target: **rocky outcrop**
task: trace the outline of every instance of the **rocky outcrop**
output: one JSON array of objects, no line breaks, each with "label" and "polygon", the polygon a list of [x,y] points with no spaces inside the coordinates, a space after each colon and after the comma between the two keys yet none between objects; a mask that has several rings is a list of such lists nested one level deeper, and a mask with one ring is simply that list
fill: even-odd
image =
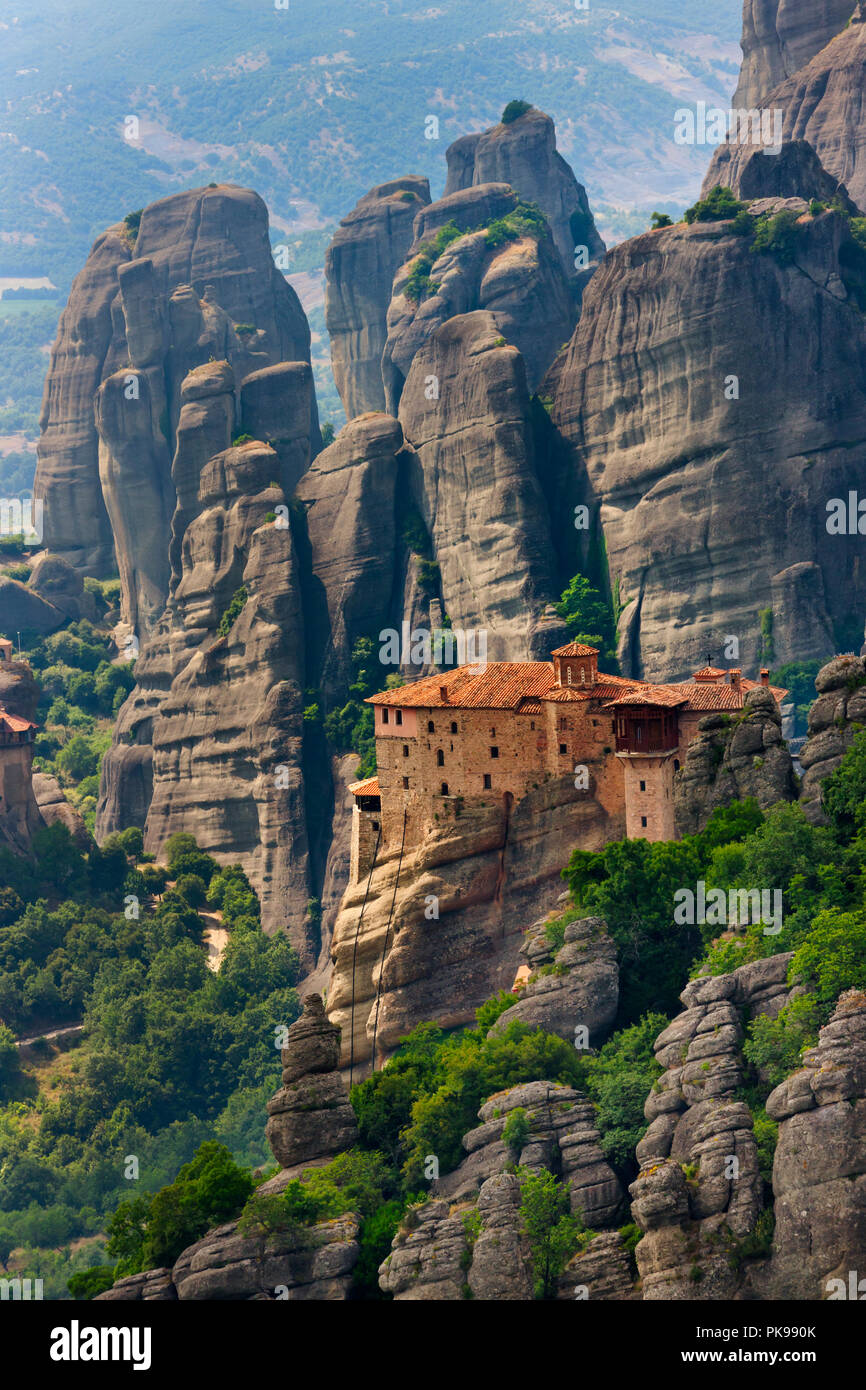
[{"label": "rocky outcrop", "polygon": [[13,640],[17,632],[33,633],[42,636],[57,631],[66,621],[64,614],[50,602],[45,599],[27,585],[11,578],[0,575],[0,618],[3,624],[3,631],[9,633]]},{"label": "rocky outcrop", "polygon": [[837,34],[844,29],[851,17],[854,0],[821,0],[805,5],[792,4],[785,0],[745,0],[742,39],[743,59],[738,86],[732,101],[733,108],[748,108],[761,106],[773,88],[805,66]]},{"label": "rocky outcrop", "polygon": [[344,693],[353,675],[349,656],[358,637],[376,635],[389,615],[398,621],[403,615],[395,611],[396,503],[398,473],[412,451],[405,444],[401,425],[387,414],[371,413],[349,422],[332,445],[320,453],[298,487],[298,497],[305,507],[311,571],[310,621],[315,649],[313,679],[330,700]]},{"label": "rocky outcrop", "polygon": [[[418,847],[399,855],[397,845],[377,858],[363,912],[366,881],[348,887],[335,925],[332,946],[334,968],[328,994],[328,1014],[343,1029],[342,1068],[352,1067],[353,1081],[366,1073],[373,1050],[380,1062],[417,1023],[434,1018],[445,1029],[473,1022],[475,1009],[499,990],[511,988],[520,961],[519,952],[526,918],[554,905],[562,890],[561,867],[576,842],[595,850],[625,829],[615,825],[598,802],[575,790],[571,778],[545,782],[516,804],[465,805],[453,819],[442,820]],[[429,917],[431,900],[439,916]]]},{"label": "rocky outcrop", "polygon": [[369,411],[381,411],[386,407],[380,363],[386,339],[386,317],[395,273],[404,260],[413,238],[413,222],[420,209],[431,201],[427,179],[411,176],[379,185],[366,194],[342,221],[326,254],[325,319],[331,346],[331,360],[335,380],[348,420]]},{"label": "rocky outcrop", "polygon": [[656,1038],[655,1057],[666,1070],[653,1086],[644,1111],[651,1125],[635,1150],[642,1169],[631,1187],[632,1215],[645,1234],[635,1249],[644,1300],[711,1300],[735,1297],[743,1284],[734,1255],[736,1244],[753,1230],[762,1207],[762,1189],[751,1112],[738,1095],[744,1076],[740,1049],[743,1035],[742,1016],[753,1017],[759,1012],[774,1014],[788,1000],[787,977],[790,953],[747,964],[728,975],[692,980],[680,996],[686,1009]]},{"label": "rocky outcrop", "polygon": [[[480,311],[453,318],[438,328],[414,357],[401,401],[400,421],[417,454],[418,463],[412,474],[412,492],[431,538],[440,573],[443,605],[455,629],[486,629],[488,660],[544,659],[565,633],[551,606],[557,596],[549,514],[537,473],[525,368],[520,352],[504,342],[492,313]],[[431,396],[430,381],[437,383],[438,396]]]},{"label": "rocky outcrop", "polygon": [[112,1287],[96,1296],[94,1301],[177,1301],[177,1291],[172,1281],[172,1272],[170,1268],[164,1267],[145,1271],[117,1281]]},{"label": "rocky outcrop", "polygon": [[578,269],[576,276],[577,285],[582,286],[604,254],[605,246],[596,229],[585,190],[557,150],[554,123],[546,114],[535,108],[531,109],[508,125],[500,123],[482,133],[463,137],[450,146],[446,153],[448,172],[445,196],[477,184],[508,183],[523,200],[536,203],[547,219],[565,270],[569,276],[575,276],[576,247],[586,247],[589,269]]},{"label": "rocky outcrop", "polygon": [[74,621],[84,618],[93,620],[97,614],[94,597],[85,588],[81,574],[62,558],[47,551],[42,551],[35,557],[27,583],[29,587],[57,609],[62,617]]},{"label": "rocky outcrop", "polygon": [[34,772],[32,776],[33,793],[40,816],[45,825],[49,826],[58,823],[65,825],[75,842],[83,852],[92,847],[92,838],[80,813],[66,798],[60,785],[54,777],[40,772]]},{"label": "rocky outcrop", "polygon": [[358,1138],[357,1122],[338,1068],[340,1057],[340,1029],[327,1021],[321,995],[311,994],[305,999],[303,1014],[289,1027],[286,1047],[282,1049],[282,1087],[268,1103],[267,1140],[282,1171],[259,1190],[266,1192],[278,1192],[305,1168],[325,1163],[336,1154],[352,1147]]},{"label": "rocky outcrop", "polygon": [[[479,310],[490,311],[503,338],[523,354],[530,393],[535,391],[557,352],[571,334],[576,318],[576,306],[559,256],[547,227],[506,240],[489,231],[490,223],[513,211],[519,200],[506,184],[481,184],[434,203],[416,218],[416,239],[395,278],[387,319],[388,336],[382,360],[387,409],[396,414],[412,361],[437,328],[455,316]],[[430,267],[428,289],[413,288],[412,274],[418,257],[437,228],[451,222],[466,234],[450,241]]]},{"label": "rocky outcrop", "polygon": [[765,198],[800,198],[808,202],[814,199],[828,203],[838,200],[850,213],[857,215],[856,206],[848,196],[844,183],[827,172],[811,145],[804,139],[785,141],[780,149],[768,155],[762,149],[747,146],[742,150],[730,149],[730,160],[726,162],[724,152],[719,154],[705,185],[705,192],[714,185],[710,181],[718,173],[724,185],[732,188],[739,198],[746,200]]},{"label": "rocky outcrop", "polygon": [[814,824],[824,824],[826,820],[821,804],[822,788],[825,780],[839,765],[852,743],[857,727],[866,725],[866,661],[863,657],[844,655],[833,659],[819,671],[815,683],[818,697],[810,708],[808,719],[808,735],[799,755],[804,774],[801,790],[801,804],[808,819]]},{"label": "rocky outcrop", "polygon": [[761,1290],[764,1297],[809,1300],[862,1298],[863,1256],[866,1245],[866,993],[851,989],[840,997],[829,1023],[820,1030],[818,1046],[804,1053],[804,1066],[773,1091],[766,1102],[767,1115],[780,1123],[773,1170],[775,1228],[771,1258]]},{"label": "rocky outcrop", "polygon": [[14,660],[0,663],[0,707],[15,715],[35,722],[36,712],[41,692],[41,688],[35,677],[28,661],[22,660]]},{"label": "rocky outcrop", "polygon": [[[620,1184],[601,1152],[592,1106],[577,1092],[559,1083],[540,1081],[519,1085],[489,1098],[478,1112],[481,1125],[463,1138],[467,1156],[455,1171],[431,1183],[431,1201],[410,1210],[380,1270],[380,1286],[398,1301],[448,1301],[466,1298],[526,1301],[533,1298],[531,1251],[522,1225],[520,1180],[510,1169],[515,1163],[528,1172],[545,1168],[560,1175],[569,1192],[572,1211],[592,1230],[611,1225],[617,1218],[624,1198]],[[513,1152],[501,1138],[510,1114],[523,1109],[530,1131],[519,1153]]]},{"label": "rocky outcrop", "polygon": [[262,1243],[237,1233],[236,1222],[217,1228],[182,1253],[172,1271],[172,1281],[180,1300],[264,1299],[286,1301],[341,1301],[347,1299],[360,1250],[358,1239],[360,1222],[350,1214],[300,1230],[275,1234]]},{"label": "rocky outcrop", "polygon": [[680,834],[691,835],[702,829],[716,809],[747,798],[754,798],[763,810],[779,802],[796,800],[797,790],[792,759],[782,736],[782,719],[773,693],[759,687],[746,695],[741,716],[734,718],[720,714],[711,714],[700,720],[697,735],[689,745],[684,765],[675,775],[674,793],[676,822]]},{"label": "rocky outcrop", "polygon": [[[829,174],[844,185],[857,207],[866,208],[866,181],[861,94],[863,61],[866,53],[866,11],[862,4],[852,5],[851,0],[828,0],[827,5],[798,7],[790,5],[779,7],[795,27],[802,25],[808,38],[802,45],[792,44],[790,61],[798,65],[785,67],[772,87],[761,92],[760,105],[767,110],[782,110],[782,137],[784,141],[808,141]],[[750,160],[754,149],[747,144],[721,145],[713,158],[705,183],[705,190],[718,183],[737,187],[743,165]],[[760,88],[770,75],[765,78],[745,80],[748,87]],[[775,7],[779,0],[754,0]],[[815,9],[828,23],[815,22]]]},{"label": "rocky outcrop", "polygon": [[[97,817],[97,839],[128,824],[143,824],[147,848],[156,852],[175,829],[192,833],[217,860],[243,863],[261,898],[265,926],[286,925],[307,966],[318,952],[318,940],[305,915],[310,892],[303,764],[304,631],[297,557],[284,494],[276,482],[280,458],[270,446],[254,441],[231,448],[234,377],[224,361],[194,369],[184,383],[173,470],[176,504],[168,553],[171,567],[168,605],[136,665],[136,686],[119,713],[113,748],[106,754]],[[233,623],[221,632],[222,617],[241,590],[246,597]],[[309,397],[298,405],[308,419]],[[147,799],[145,820],[138,819]]]},{"label": "rocky outcrop", "polygon": [[[152,627],[165,586],[164,548],[158,541],[173,508],[170,471],[182,382],[192,368],[213,358],[230,360],[239,380],[252,371],[282,361],[309,361],[309,330],[296,295],[272,262],[266,206],[256,194],[229,184],[169,196],[143,210],[138,231],[122,223],[98,239],[85,267],[75,281],[61,320],[46,379],[35,493],[45,501],[45,544],[84,573],[110,573],[115,549],[122,577],[124,616],[135,626]],[[100,402],[94,419],[94,400],[101,387]],[[317,439],[313,407],[310,427]]]},{"label": "rocky outcrop", "polygon": [[[762,612],[771,609],[779,664],[825,651],[826,633],[848,631],[851,614],[866,610],[856,544],[827,532],[827,502],[858,488],[860,447],[866,436],[866,396],[859,386],[866,359],[866,326],[849,268],[860,263],[847,218],[830,212],[798,222],[790,265],[753,251],[750,236],[734,234],[732,221],[686,224],[644,234],[613,249],[587,289],[580,322],[553,379],[553,422],[566,444],[557,492],[564,514],[583,502],[603,533],[611,583],[623,605],[619,623],[621,664],[627,675],[671,679],[693,670],[735,633],[745,669],[760,665]],[[775,610],[779,595],[785,594],[786,612]],[[804,394],[797,383],[809,376],[810,390]],[[822,571],[819,586],[810,565]]]},{"label": "rocky outcrop", "polygon": [[544,921],[531,928],[519,954],[530,964],[531,972],[516,1004],[502,1013],[490,1031],[495,1035],[505,1030],[512,1021],[519,1021],[532,1028],[540,1027],[569,1041],[574,1041],[578,1027],[586,1027],[589,1045],[597,1046],[612,1024],[616,1015],[619,995],[616,947],[602,918],[588,917],[568,923],[565,928],[563,946],[557,951],[549,944]]}]

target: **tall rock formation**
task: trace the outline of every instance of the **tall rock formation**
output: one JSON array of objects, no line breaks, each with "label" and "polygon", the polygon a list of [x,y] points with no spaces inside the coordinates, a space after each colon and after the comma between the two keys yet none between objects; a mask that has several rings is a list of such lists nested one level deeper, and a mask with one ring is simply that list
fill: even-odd
[{"label": "tall rock formation", "polygon": [[[416,237],[405,262],[396,273],[387,319],[388,335],[382,361],[387,408],[395,414],[413,358],[435,330],[452,317],[478,310],[491,311],[502,336],[523,354],[530,392],[534,392],[557,352],[573,331],[577,311],[569,282],[547,226],[521,228],[519,235],[502,236],[494,224],[512,214],[519,220],[518,197],[506,184],[482,184],[450,195],[421,212],[415,221]],[[425,284],[419,287],[415,271],[438,229],[450,223],[466,234],[449,241],[430,266]]]},{"label": "tall rock formation", "polygon": [[[596,229],[585,190],[557,150],[554,123],[546,114],[533,107],[508,125],[500,123],[484,132],[463,137],[452,144],[446,152],[448,168],[445,196],[474,185],[494,183],[508,183],[525,201],[536,202],[548,221],[565,270],[581,287],[603,256],[606,248]],[[577,247],[586,247],[588,260],[586,268],[575,269]]]},{"label": "tall rock formation", "polygon": [[[860,285],[863,257],[845,215],[831,212],[811,217],[801,201],[784,257],[753,249],[754,238],[731,221],[699,222],[646,233],[613,249],[587,289],[580,323],[551,376],[553,422],[566,444],[557,493],[564,513],[585,503],[604,532],[611,589],[619,595],[620,659],[627,674],[669,679],[697,666],[734,634],[744,668],[761,664],[762,622],[772,621],[778,662],[824,653],[829,632],[837,649],[857,640],[866,598],[856,539],[828,532],[828,503],[858,487],[866,426],[866,330]],[[770,214],[790,204],[761,200],[751,210]]]},{"label": "tall rock formation", "polygon": [[[862,4],[852,5],[850,0],[828,0],[823,5],[779,6],[780,13],[791,17],[791,33],[800,28],[807,41],[800,45],[793,44],[785,61],[787,75],[780,73],[775,85],[759,93],[761,108],[783,111],[782,134],[784,141],[807,140],[830,175],[845,185],[858,208],[866,208],[866,146],[862,100],[862,75],[866,45],[866,10]],[[718,183],[737,187],[742,166],[755,151],[749,144],[724,144],[715,153],[704,185],[705,191]],[[766,79],[745,77],[746,89],[758,91]],[[803,66],[786,67],[800,58]],[[773,6],[778,0],[755,0]]]},{"label": "tall rock formation", "polygon": [[429,184],[426,178],[409,176],[374,187],[342,221],[326,253],[325,321],[330,340],[334,378],[348,419],[386,407],[380,367],[386,336],[386,318],[394,275],[404,259],[413,238],[413,224],[419,209],[430,202]]},{"label": "tall rock formation", "polygon": [[806,4],[790,0],[744,0],[742,44],[743,60],[738,85],[732,101],[733,107],[750,109],[764,105],[769,93],[783,81],[803,68],[837,34],[844,29],[850,19],[855,0],[809,0]]},{"label": "tall rock formation", "polygon": [[[97,817],[98,838],[129,823],[144,825],[147,848],[156,852],[174,830],[191,832],[218,860],[240,860],[261,896],[265,926],[290,925],[291,937],[309,967],[319,946],[305,920],[310,890],[303,762],[304,629],[297,556],[284,495],[277,480],[281,463],[275,450],[256,440],[231,448],[235,380],[228,362],[214,362],[191,371],[183,386],[173,478],[177,501],[171,532],[171,578],[168,605],[136,665],[136,687],[120,711],[113,748],[106,754]],[[245,601],[229,627],[221,621],[240,590]],[[305,420],[309,419],[310,394],[295,402]]]},{"label": "tall rock formation", "polygon": [[[213,358],[230,360],[237,377],[280,361],[309,361],[309,329],[295,293],[272,263],[266,206],[256,194],[231,184],[169,196],[143,210],[138,228],[127,220],[100,236],[73,287],[61,320],[46,379],[35,493],[45,501],[45,544],[86,573],[110,573],[116,547],[123,585],[124,618],[134,627],[151,628],[165,594],[164,550],[155,542],[173,509],[170,472],[182,382],[191,369]],[[95,420],[93,403],[101,387],[100,399]],[[316,438],[314,406],[309,423]]]},{"label": "tall rock formation", "polygon": [[406,437],[412,441],[419,461],[411,487],[432,541],[441,576],[443,605],[455,629],[486,629],[488,660],[546,659],[564,630],[552,607],[557,591],[549,514],[536,469],[525,366],[517,349],[505,343],[492,313],[480,311],[452,318],[438,328],[414,357],[401,401],[400,418]]}]

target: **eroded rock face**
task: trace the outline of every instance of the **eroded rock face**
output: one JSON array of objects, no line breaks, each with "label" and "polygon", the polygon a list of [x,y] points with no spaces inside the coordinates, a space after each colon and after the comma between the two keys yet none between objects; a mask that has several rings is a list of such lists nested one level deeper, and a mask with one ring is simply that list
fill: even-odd
[{"label": "eroded rock face", "polygon": [[[624,1199],[618,1179],[602,1155],[591,1106],[579,1093],[562,1084],[540,1081],[519,1085],[489,1098],[478,1112],[481,1125],[463,1138],[467,1158],[451,1173],[433,1182],[430,1202],[411,1210],[380,1270],[380,1286],[398,1301],[447,1301],[470,1297],[486,1300],[531,1301],[534,1281],[529,1243],[522,1227],[520,1179],[506,1169],[516,1162],[529,1172],[546,1168],[559,1174],[568,1187],[572,1211],[594,1230],[614,1224]],[[524,1110],[531,1132],[517,1155],[501,1139],[509,1116],[518,1108]]]},{"label": "eroded rock face", "polygon": [[815,682],[818,697],[810,708],[808,720],[808,734],[799,756],[804,775],[801,790],[801,802],[805,815],[814,824],[823,824],[827,822],[820,802],[824,780],[838,767],[853,741],[855,730],[852,726],[866,723],[866,661],[863,657],[844,655],[834,659],[821,668]]},{"label": "eroded rock face", "polygon": [[743,966],[729,975],[692,980],[680,996],[686,1009],[659,1036],[654,1046],[657,1061],[667,1069],[654,1085],[644,1110],[651,1125],[635,1151],[642,1168],[631,1188],[633,1217],[645,1233],[636,1249],[644,1300],[709,1300],[735,1297],[742,1281],[730,1259],[734,1242],[752,1231],[762,1207],[762,1189],[751,1112],[736,1094],[743,1082],[741,1014],[774,1013],[788,999],[787,972],[791,954],[783,954]]},{"label": "eroded rock face", "polygon": [[848,196],[844,184],[827,172],[811,145],[804,139],[786,141],[778,152],[766,155],[761,148],[746,147],[742,152],[732,152],[729,168],[723,154],[719,155],[705,184],[705,192],[714,185],[709,181],[718,173],[725,176],[717,180],[732,188],[739,198],[746,200],[765,198],[801,198],[808,202],[814,199],[829,203],[838,198],[848,210],[856,215],[856,207]]},{"label": "eroded rock face", "polygon": [[[853,442],[866,438],[866,396],[857,385],[866,356],[866,321],[844,284],[851,240],[846,218],[827,212],[798,226],[794,264],[782,267],[772,255],[753,254],[747,237],[734,236],[730,222],[683,225],[643,235],[613,249],[587,289],[580,322],[555,376],[553,420],[567,444],[559,491],[565,512],[583,501],[598,518],[606,544],[610,576],[624,604],[619,626],[621,663],[627,674],[677,679],[702,664],[708,651],[722,651],[725,634],[738,633],[744,668],[760,664],[761,611],[772,609],[777,660],[809,659],[826,648],[827,633],[848,630],[850,615],[866,608],[853,545],[826,532],[827,502],[857,487]],[[798,385],[807,374],[811,385],[806,396]],[[841,405],[839,382],[848,383]],[[820,586],[809,565],[821,570]]]},{"label": "eroded rock face", "polygon": [[[546,782],[510,809],[500,804],[464,807],[459,818],[436,827],[421,846],[404,854],[394,897],[398,858],[397,847],[377,859],[361,921],[366,882],[348,887],[335,925],[332,952],[334,967],[328,994],[328,1016],[342,1027],[342,1068],[352,1065],[354,1082],[368,1071],[375,1036],[376,1057],[381,1061],[416,1024],[433,1018],[444,1028],[473,1023],[475,1009],[502,988],[511,989],[519,963],[522,934],[527,917],[555,904],[562,891],[561,869],[575,843],[594,850],[625,831],[608,817],[599,803],[574,790],[572,778]],[[438,899],[439,918],[430,921],[426,914],[428,894]]]},{"label": "eroded rock face", "polygon": [[866,1235],[866,994],[851,989],[840,997],[830,1022],[820,1030],[818,1046],[804,1053],[804,1066],[773,1091],[765,1104],[769,1116],[780,1124],[773,1170],[776,1225],[764,1297],[815,1300],[863,1297],[857,1286],[862,1274]]},{"label": "eroded rock face", "polygon": [[95,618],[95,602],[93,596],[86,591],[81,574],[62,558],[42,550],[35,558],[28,581],[28,586],[56,608],[64,617],[74,621],[84,618],[91,619]]},{"label": "eroded rock face", "polygon": [[[781,72],[773,85],[761,92],[760,106],[783,112],[782,133],[783,141],[808,141],[829,174],[844,185],[857,207],[866,207],[866,172],[861,95],[864,54],[866,50],[866,12],[861,5],[852,6],[849,0],[829,0],[823,5],[798,7],[786,4],[783,9],[794,25],[802,24],[811,38],[790,59],[798,64]],[[714,156],[704,185],[705,189],[719,183],[736,187],[741,170],[754,151],[747,145],[720,146]],[[823,14],[827,15],[827,26],[813,26],[813,19]],[[765,79],[759,79],[753,84],[757,90]],[[763,0],[775,8],[776,0]]]},{"label": "eroded rock face", "polygon": [[267,1140],[283,1171],[259,1190],[267,1192],[278,1191],[308,1166],[326,1162],[337,1153],[352,1147],[358,1138],[357,1122],[338,1068],[340,1056],[340,1029],[328,1021],[320,994],[309,994],[305,1000],[303,1015],[289,1027],[287,1045],[281,1052],[283,1067],[281,1088],[268,1103]]},{"label": "eroded rock face", "polygon": [[[499,124],[478,135],[464,136],[447,149],[448,173],[445,196],[477,184],[507,183],[526,201],[537,203],[547,219],[564,268],[570,276],[575,275],[575,248],[586,246],[590,268],[598,263],[606,249],[595,227],[585,190],[557,150],[554,123],[545,113],[532,108],[509,125]],[[586,274],[582,270],[577,276],[579,283],[586,282]]]},{"label": "eroded rock face", "polygon": [[[183,380],[192,368],[213,358],[230,360],[240,379],[249,372],[282,361],[309,361],[309,329],[295,293],[272,263],[266,206],[256,194],[230,184],[172,195],[143,210],[137,238],[122,223],[100,237],[73,287],[61,320],[46,379],[35,493],[44,499],[45,544],[84,573],[109,573],[116,547],[121,572],[125,616],[150,628],[165,579],[163,546],[150,550],[172,510],[170,467]],[[98,441],[93,399],[104,382],[99,414],[102,443]],[[309,424],[315,437],[315,413]]]},{"label": "eroded rock face", "polygon": [[589,916],[566,925],[563,946],[558,952],[547,943],[544,922],[531,930],[519,951],[524,960],[530,962],[532,973],[516,1004],[500,1015],[490,1031],[495,1035],[504,1031],[512,1021],[520,1021],[532,1028],[540,1027],[572,1043],[579,1025],[587,1028],[590,1045],[597,1046],[614,1021],[618,1004],[618,973],[616,948],[603,919]]},{"label": "eroded rock face", "polygon": [[711,714],[700,721],[697,735],[689,746],[684,765],[675,776],[675,811],[678,829],[682,835],[695,834],[704,827],[716,809],[747,798],[755,798],[763,810],[781,801],[792,801],[798,797],[791,756],[782,737],[782,718],[774,697],[769,690],[755,689],[746,695],[741,718],[733,721],[719,714]]},{"label": "eroded rock face", "polygon": [[[438,328],[415,356],[401,401],[400,421],[417,454],[418,466],[413,471],[413,494],[430,535],[440,571],[443,603],[455,629],[487,629],[487,660],[544,660],[565,632],[552,607],[556,597],[553,547],[547,506],[536,471],[525,368],[520,352],[504,343],[493,314],[479,311],[453,318]],[[428,381],[432,374],[438,383],[438,399],[429,399]]]},{"label": "eroded rock face", "polygon": [[326,254],[325,272],[326,280],[325,317],[331,344],[331,360],[336,383],[348,420],[369,411],[382,411],[386,406],[380,365],[386,338],[386,317],[394,274],[402,263],[413,239],[413,223],[420,209],[430,202],[429,184],[426,178],[410,176],[374,187],[342,221]]},{"label": "eroded rock face", "polygon": [[292,1301],[341,1301],[347,1298],[360,1250],[358,1242],[359,1220],[348,1214],[304,1230],[300,1235],[291,1232],[275,1234],[262,1249],[255,1239],[237,1234],[236,1222],[219,1227],[183,1252],[172,1271],[172,1281],[180,1300],[273,1299]]},{"label": "eroded rock face", "polygon": [[61,787],[56,779],[45,773],[34,772],[32,776],[33,793],[40,816],[45,825],[60,823],[66,826],[75,842],[82,851],[88,850],[92,844],[92,839],[80,812],[66,799]]},{"label": "eroded rock face", "polygon": [[[452,195],[432,205],[416,218],[416,239],[395,277],[387,319],[388,336],[382,360],[387,408],[396,414],[405,382],[415,355],[437,328],[455,316],[481,310],[491,311],[502,336],[523,354],[530,392],[534,392],[559,349],[571,334],[576,318],[575,302],[552,237],[546,230],[540,235],[489,245],[489,224],[515,208],[518,196],[505,184],[482,184]],[[466,234],[450,242],[432,266],[428,276],[435,289],[421,300],[411,297],[410,278],[416,258],[427,240],[445,222],[453,222]]]},{"label": "eroded rock face", "polygon": [[[303,736],[304,636],[297,557],[291,529],[268,519],[287,499],[275,480],[281,465],[276,451],[256,441],[231,448],[234,378],[229,364],[209,363],[191,372],[184,385],[173,470],[176,505],[171,529],[169,601],[136,666],[137,685],[119,713],[114,746],[106,756],[97,816],[97,838],[130,824],[144,825],[147,848],[156,852],[175,829],[192,833],[217,860],[242,862],[261,897],[265,926],[287,925],[305,964],[311,965],[319,947],[305,913],[310,891],[302,749]],[[233,598],[243,588],[247,599],[230,629],[221,635],[219,625]],[[308,419],[309,396],[298,405]]]},{"label": "eroded rock face", "polygon": [[780,83],[804,67],[834,36],[844,29],[851,17],[854,0],[814,0],[806,5],[792,3],[788,0],[745,0],[742,39],[743,59],[738,86],[732,101],[734,108],[752,108],[763,105],[768,94]]}]

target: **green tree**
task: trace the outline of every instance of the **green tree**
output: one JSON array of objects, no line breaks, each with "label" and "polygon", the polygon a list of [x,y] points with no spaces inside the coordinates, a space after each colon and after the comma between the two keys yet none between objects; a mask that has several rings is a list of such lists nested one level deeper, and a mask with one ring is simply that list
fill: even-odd
[{"label": "green tree", "polygon": [[612,610],[601,594],[591,586],[588,580],[582,574],[576,574],[562,594],[560,603],[556,607],[557,614],[564,620],[572,640],[608,650],[614,646],[615,630]]},{"label": "green tree", "polygon": [[521,1189],[520,1211],[523,1229],[529,1240],[535,1277],[535,1297],[541,1299],[555,1298],[558,1280],[568,1262],[579,1248],[584,1229],[580,1220],[571,1214],[569,1190],[566,1184],[559,1182],[546,1168],[539,1171],[521,1169],[518,1173]]}]

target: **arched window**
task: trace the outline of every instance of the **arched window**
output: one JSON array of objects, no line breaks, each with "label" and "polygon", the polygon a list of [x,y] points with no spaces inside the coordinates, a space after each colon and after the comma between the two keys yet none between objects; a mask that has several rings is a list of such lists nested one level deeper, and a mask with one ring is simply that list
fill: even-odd
[{"label": "arched window", "polygon": [[572,687],[573,681],[573,674],[571,666],[567,666],[567,685]]},{"label": "arched window", "polygon": [[450,732],[455,735],[458,731],[458,726],[456,721],[451,721]]},{"label": "arched window", "polygon": [[432,720],[428,722],[427,729],[429,734],[435,732],[435,726]]},{"label": "arched window", "polygon": [[449,794],[448,784],[444,781],[441,785],[441,795],[446,798]]},{"label": "arched window", "polygon": [[580,669],[581,677],[581,684],[586,684],[586,668],[582,665]]},{"label": "arched window", "polygon": [[444,751],[440,748],[437,752],[437,766],[443,767],[445,763]]}]

